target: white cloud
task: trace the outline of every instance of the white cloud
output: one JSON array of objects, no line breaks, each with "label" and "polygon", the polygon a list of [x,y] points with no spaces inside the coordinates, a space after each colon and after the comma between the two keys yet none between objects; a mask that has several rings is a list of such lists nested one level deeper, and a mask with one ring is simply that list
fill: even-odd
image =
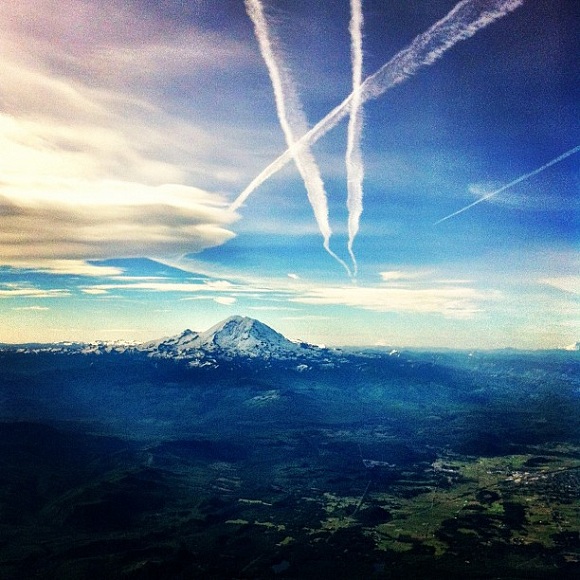
[{"label": "white cloud", "polygon": [[13,310],[20,311],[45,311],[50,310],[50,308],[41,306],[30,306],[28,307],[19,307],[13,308]]},{"label": "white cloud", "polygon": [[224,305],[231,305],[237,302],[237,300],[235,297],[227,296],[219,296],[214,298],[213,297],[214,302]]},{"label": "white cloud", "polygon": [[[152,184],[193,182],[208,189],[208,182],[229,185],[249,180],[260,167],[260,143],[266,155],[269,145],[268,132],[255,127],[255,94],[245,105],[236,80],[250,66],[261,66],[252,41],[201,28],[191,19],[185,28],[147,13],[147,9],[122,0],[110,0],[105,3],[86,0],[60,0],[56,11],[52,0],[20,0],[0,3],[0,102],[4,113],[34,137],[33,150],[44,152],[39,161],[54,160],[56,172],[78,168],[82,174]],[[220,109],[216,93],[221,89],[236,97],[240,107]],[[173,88],[177,82],[189,102],[188,107],[175,98]],[[19,141],[15,141],[12,148],[20,155]],[[227,82],[219,80],[227,73]]]},{"label": "white cloud", "polygon": [[176,255],[197,251],[224,243],[235,235],[227,228],[237,217],[223,209],[223,200],[196,188],[175,185],[147,186],[142,184],[113,181],[93,181],[47,178],[33,174],[27,184],[5,183],[0,185],[0,259],[2,263],[15,265],[24,261],[46,262],[46,268],[60,264],[62,271],[66,269],[65,259],[80,262],[87,259],[103,259],[113,257],[130,257]]},{"label": "white cloud", "polygon": [[201,283],[177,282],[129,282],[127,283],[101,284],[83,288],[84,293],[88,291],[95,293],[95,291],[105,292],[111,290],[130,290],[139,291],[162,292],[191,292],[208,291],[208,286]]},{"label": "white cloud", "polygon": [[386,282],[393,281],[397,281],[403,279],[407,279],[408,275],[400,271],[386,271],[384,272],[380,272],[380,276],[382,280]]},{"label": "white cloud", "polygon": [[104,289],[96,288],[82,288],[81,290],[84,294],[93,295],[103,295],[108,294],[108,291]]},{"label": "white cloud", "polygon": [[16,285],[6,284],[0,286],[0,298],[56,298],[69,296],[70,292],[65,289],[44,289],[29,287],[20,287]]},{"label": "white cloud", "polygon": [[197,180],[229,183],[254,173],[254,168],[238,161],[251,155],[240,141],[248,138],[217,125],[213,132],[176,115],[163,93],[172,82],[186,74],[191,82],[217,67],[241,70],[257,59],[250,45],[211,32],[147,18],[130,3],[114,0],[105,4],[81,0],[63,0],[56,11],[51,0],[25,0],[0,3],[0,151],[0,264],[73,274],[110,275],[112,271],[89,265],[86,260],[116,257],[181,255],[222,244],[235,235],[228,229],[237,217],[226,210],[226,197],[184,184]]},{"label": "white cloud", "polygon": [[[563,175],[538,176],[528,182],[518,183],[517,187],[505,189],[500,194],[489,196],[484,202],[520,210],[545,211],[553,211],[570,210],[578,207],[578,197],[561,196],[560,190],[574,189],[575,185]],[[476,199],[482,198],[504,187],[506,184],[495,181],[483,183],[473,183],[468,186],[469,193]]]},{"label": "white cloud", "polygon": [[485,292],[463,287],[426,287],[410,288],[337,286],[313,288],[306,291],[300,295],[290,299],[294,302],[315,305],[339,305],[381,312],[428,314],[440,314],[448,318],[464,319],[471,318],[477,313],[482,311],[482,304],[487,301],[498,298],[498,293],[490,291]]},{"label": "white cloud", "polygon": [[[281,304],[274,309],[286,308],[283,304],[304,304],[324,306],[344,306],[380,312],[427,314],[436,314],[455,319],[467,319],[487,310],[491,303],[506,298],[500,291],[492,289],[479,289],[466,279],[442,276],[442,272],[431,269],[399,271],[399,270],[387,271],[386,276],[380,275],[384,282],[379,285],[336,285],[300,280],[295,280],[284,277],[265,280],[259,277],[246,276],[220,272],[222,279],[228,278],[232,285],[228,290],[230,294],[236,294],[259,299],[278,300]],[[183,260],[169,264],[174,267],[193,274],[203,273],[210,277],[212,273],[193,260]],[[270,306],[250,306],[253,310],[270,309]]]},{"label": "white cloud", "polygon": [[[198,27],[192,18],[186,27],[148,12],[146,7],[122,0],[110,0],[98,3],[88,0],[60,0],[56,11],[53,0],[19,0],[19,3],[3,2],[0,6],[0,21],[4,23],[2,42],[4,50],[11,52],[14,60],[28,67],[43,62],[49,69],[63,71],[76,80],[91,81],[92,85],[115,87],[137,86],[145,87],[161,79],[169,80],[182,75],[202,74],[234,65],[239,68],[256,61],[256,55],[250,46],[235,39],[233,35],[227,36],[211,30]],[[26,50],[17,50],[24,43]]]},{"label": "white cloud", "polygon": [[392,271],[384,271],[379,273],[380,277],[383,282],[397,282],[407,280],[412,280],[426,276],[427,274],[426,272],[414,271],[410,272],[398,270]]},{"label": "white cloud", "polygon": [[206,289],[209,289],[217,291],[231,291],[234,287],[232,283],[228,281],[224,280],[208,280],[210,281],[205,281],[205,285]]},{"label": "white cloud", "polygon": [[[253,297],[259,297],[273,293],[271,289],[250,284],[230,282],[222,279],[213,280],[185,281],[181,282],[163,280],[135,281],[128,277],[127,281],[123,282],[122,278],[113,283],[99,284],[80,287],[81,291],[87,294],[102,294],[114,291],[124,290],[138,292],[173,293],[193,294],[180,300],[215,299],[214,295],[218,295],[222,304],[226,304],[225,299],[231,304],[237,300],[235,296],[243,295]],[[228,293],[228,297],[219,296]]]},{"label": "white cloud", "polygon": [[122,274],[123,270],[117,267],[105,266],[93,264],[80,260],[63,260],[41,259],[33,258],[29,260],[10,259],[9,263],[12,267],[25,270],[33,270],[37,272],[41,272],[66,275],[97,277],[112,277]]}]

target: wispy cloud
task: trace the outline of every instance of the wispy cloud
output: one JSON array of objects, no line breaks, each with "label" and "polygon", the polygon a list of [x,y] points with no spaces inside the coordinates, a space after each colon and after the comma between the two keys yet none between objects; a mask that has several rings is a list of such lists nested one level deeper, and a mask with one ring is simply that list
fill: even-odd
[{"label": "wispy cloud", "polygon": [[356,277],[358,267],[353,248],[354,241],[359,229],[359,223],[363,208],[363,190],[364,168],[361,147],[363,124],[362,97],[363,53],[362,40],[363,16],[361,0],[351,0],[351,17],[349,28],[351,39],[352,85],[352,97],[350,105],[350,116],[348,125],[346,157],[347,179],[348,234],[348,250],[353,263],[353,272]]},{"label": "wispy cloud", "polygon": [[512,181],[490,192],[464,207],[434,222],[435,226],[454,217],[472,208],[477,205],[506,191],[524,181],[535,176],[556,164],[579,152],[580,152],[580,145],[578,145],[532,171],[525,174]]},{"label": "wispy cloud", "polygon": [[[389,271],[380,273],[381,283],[365,286],[337,285],[302,279],[283,277],[266,281],[258,277],[246,277],[233,274],[227,279],[219,278],[193,282],[135,282],[93,285],[88,288],[104,291],[160,292],[186,294],[181,300],[202,300],[211,299],[221,304],[230,305],[239,300],[244,300],[244,308],[257,311],[297,309],[299,304],[323,306],[340,306],[382,312],[428,314],[438,314],[448,318],[467,319],[487,309],[490,303],[501,299],[501,293],[492,289],[479,289],[468,281],[441,276],[441,272],[422,270]],[[187,269],[187,263],[181,265]]]},{"label": "wispy cloud", "polygon": [[289,299],[294,302],[320,306],[327,305],[338,305],[380,312],[385,312],[415,314],[439,314],[447,318],[468,319],[483,311],[485,302],[498,299],[499,293],[492,291],[483,291],[472,288],[460,287],[421,287],[417,288],[379,287],[357,288],[355,292],[351,286],[338,286],[314,288],[310,289],[301,295]]},{"label": "wispy cloud", "polygon": [[214,302],[218,304],[226,306],[230,306],[238,302],[238,298],[234,296],[228,295],[228,296],[212,294],[206,294],[201,292],[179,299],[180,302],[194,302],[209,301]]},{"label": "wispy cloud", "polygon": [[392,271],[384,271],[379,273],[380,276],[383,282],[397,282],[402,281],[413,280],[427,276],[427,272],[417,271],[410,271],[394,270]]},{"label": "wispy cloud", "polygon": [[225,207],[225,197],[186,184],[196,177],[208,181],[239,179],[235,160],[242,147],[231,142],[231,159],[226,162],[222,152],[227,145],[228,132],[210,132],[186,119],[174,117],[161,89],[183,73],[201,79],[209,68],[232,67],[242,70],[256,59],[246,44],[207,30],[158,23],[141,16],[130,3],[113,0],[105,5],[84,0],[64,0],[57,11],[49,0],[23,0],[0,4],[0,99],[3,105],[0,115],[0,175],[0,264],[73,274],[108,275],[112,272],[86,263],[87,259],[129,256],[172,255],[193,252],[224,243],[234,235],[229,226],[237,219]]},{"label": "wispy cloud", "polygon": [[19,258],[7,260],[12,267],[22,270],[32,270],[36,272],[49,273],[63,275],[83,276],[92,277],[114,277],[122,274],[123,270],[116,267],[93,264],[82,260],[68,260],[66,259],[56,260],[35,257],[27,260],[17,259]]},{"label": "wispy cloud", "polygon": [[[409,46],[400,52],[373,74],[366,78],[362,86],[361,103],[378,98],[394,87],[406,81],[418,72],[421,68],[432,65],[457,43],[471,37],[479,31],[523,5],[524,0],[490,0],[486,3],[479,0],[462,0],[448,14],[425,32],[414,39]],[[315,125],[296,143],[296,147],[311,146],[343,120],[349,113],[354,96],[352,93]],[[231,210],[237,210],[258,187],[292,160],[293,152],[288,149],[264,169],[238,196],[230,206]]]},{"label": "wispy cloud", "polygon": [[[174,282],[131,282],[123,283],[122,282],[111,284],[101,284],[81,289],[85,292],[89,291],[93,293],[96,291],[105,292],[112,290],[130,290],[137,291],[184,293],[205,291],[209,288],[206,284],[200,283]],[[218,291],[214,286],[214,290]]]},{"label": "wispy cloud", "polygon": [[19,286],[14,284],[5,284],[0,286],[0,298],[60,298],[70,296],[70,291],[66,289],[45,289]]},{"label": "wispy cloud", "polygon": [[256,35],[264,61],[268,69],[273,89],[276,107],[280,123],[287,145],[302,178],[322,237],[324,249],[350,273],[348,266],[330,249],[330,240],[332,233],[329,221],[327,197],[320,171],[308,143],[296,148],[297,139],[308,132],[308,125],[293,79],[288,68],[284,65],[280,49],[278,47],[265,14],[261,0],[245,0],[246,10],[254,25]]},{"label": "wispy cloud", "polygon": [[[194,294],[206,293],[211,296],[226,294],[232,296],[244,294],[267,294],[272,291],[265,287],[232,282],[221,279],[205,279],[197,281],[130,281],[98,284],[87,286],[81,286],[80,290],[84,293],[97,295],[107,293],[111,291],[124,291],[161,293]],[[192,299],[197,299],[200,297],[195,295]]]},{"label": "wispy cloud", "polygon": [[33,174],[26,183],[9,183],[0,188],[0,258],[4,264],[22,265],[35,263],[41,268],[72,273],[79,270],[95,274],[98,267],[82,264],[83,260],[127,257],[177,255],[219,245],[232,238],[234,234],[227,228],[236,218],[223,209],[223,200],[193,187],[171,185],[153,186],[115,181],[59,180]]},{"label": "wispy cloud", "polygon": [[100,295],[104,295],[108,294],[109,291],[105,289],[99,288],[81,288],[81,292],[85,294],[98,296]]},{"label": "wispy cloud", "polygon": [[213,298],[214,302],[219,303],[217,304],[227,305],[227,306],[235,304],[238,300],[234,297],[228,296],[220,296],[222,297],[217,297]]}]

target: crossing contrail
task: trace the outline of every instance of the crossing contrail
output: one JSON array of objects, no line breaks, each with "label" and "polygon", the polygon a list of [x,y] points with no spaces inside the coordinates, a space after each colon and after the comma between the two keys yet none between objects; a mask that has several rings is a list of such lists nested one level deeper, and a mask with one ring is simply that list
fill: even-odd
[{"label": "crossing contrail", "polygon": [[346,155],[347,185],[348,231],[348,249],[353,265],[353,276],[357,275],[358,267],[353,248],[354,240],[358,232],[360,219],[363,209],[363,190],[364,168],[361,147],[361,142],[363,123],[361,89],[362,85],[363,63],[362,31],[363,23],[362,0],[351,0],[351,17],[349,27],[351,38],[352,84],[352,97],[350,105],[350,116],[348,126]]},{"label": "crossing contrail", "polygon": [[267,67],[273,88],[278,117],[289,151],[304,182],[309,200],[322,236],[324,249],[345,268],[350,276],[349,266],[330,249],[331,228],[329,223],[327,198],[319,168],[310,149],[309,142],[297,147],[296,136],[305,135],[308,130],[308,126],[295,85],[287,67],[283,65],[280,52],[276,47],[276,40],[272,38],[269,25],[264,12],[263,6],[260,0],[245,0],[246,11],[253,23],[261,54]]},{"label": "crossing contrail", "polygon": [[[395,56],[376,72],[365,80],[361,87],[361,103],[380,97],[384,93],[408,79],[424,67],[432,64],[457,43],[473,36],[480,30],[510,13],[523,4],[525,0],[462,0],[444,17],[425,32],[415,38],[410,45]],[[293,144],[293,150],[290,148],[271,163],[242,191],[229,207],[231,211],[237,210],[253,192],[258,187],[293,159],[294,150],[299,150],[316,142],[339,123],[350,111],[353,94],[351,94]]]},{"label": "crossing contrail", "polygon": [[580,145],[569,150],[561,155],[538,168],[533,171],[523,175],[498,189],[480,198],[466,206],[458,210],[435,222],[433,225],[437,225],[449,219],[462,213],[484,201],[503,192],[512,187],[540,173],[550,167],[560,162],[574,154],[580,151]]}]

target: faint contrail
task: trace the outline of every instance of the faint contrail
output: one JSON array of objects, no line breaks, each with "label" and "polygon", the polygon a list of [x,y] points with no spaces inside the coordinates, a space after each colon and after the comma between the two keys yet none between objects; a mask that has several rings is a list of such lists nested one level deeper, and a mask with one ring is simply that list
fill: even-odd
[{"label": "faint contrail", "polygon": [[[524,3],[524,0],[462,0],[444,18],[440,20],[424,33],[416,37],[408,47],[400,52],[376,72],[365,80],[361,88],[361,103],[377,98],[392,88],[403,82],[419,71],[422,67],[431,65],[455,44],[472,36],[485,27],[508,14]],[[313,144],[339,123],[349,113],[353,95],[351,94],[299,139],[293,146],[297,149]],[[237,210],[254,190],[288,163],[293,157],[292,151],[288,149],[261,172],[240,194],[228,208],[233,211]]]},{"label": "faint contrail", "polygon": [[554,159],[533,171],[523,175],[498,189],[482,197],[468,205],[458,210],[435,222],[433,225],[437,225],[457,215],[462,213],[484,201],[492,197],[501,193],[527,179],[532,177],[567,158],[580,151],[580,146],[576,146]]},{"label": "faint contrail", "polygon": [[361,90],[362,86],[363,60],[362,33],[363,21],[362,0],[351,0],[351,17],[349,27],[351,40],[352,82],[352,96],[350,104],[350,115],[348,127],[346,156],[347,182],[348,232],[348,249],[353,265],[353,276],[357,275],[358,267],[353,248],[354,240],[358,232],[360,219],[363,209],[363,190],[364,168],[361,147],[361,142],[363,123]]},{"label": "faint contrail", "polygon": [[275,41],[272,37],[262,4],[260,0],[245,0],[246,11],[253,23],[261,53],[268,70],[274,93],[277,112],[290,154],[294,161],[306,187],[308,198],[313,209],[316,220],[324,240],[323,244],[326,251],[343,266],[350,275],[350,268],[330,248],[330,238],[332,233],[329,222],[327,198],[320,172],[307,142],[297,148],[296,143],[297,136],[304,135],[308,130],[308,125],[293,81],[287,68],[281,64],[281,57],[275,46]]}]

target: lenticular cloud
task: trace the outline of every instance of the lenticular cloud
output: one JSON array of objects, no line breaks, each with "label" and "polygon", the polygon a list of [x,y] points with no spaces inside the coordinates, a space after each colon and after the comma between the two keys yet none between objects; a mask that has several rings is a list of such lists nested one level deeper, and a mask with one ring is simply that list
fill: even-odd
[{"label": "lenticular cloud", "polygon": [[[394,87],[404,82],[416,74],[424,67],[432,65],[457,43],[473,36],[480,30],[509,14],[523,4],[525,0],[462,0],[445,16],[425,32],[416,37],[408,47],[398,53],[377,71],[360,83],[359,77],[362,73],[362,8],[359,0],[351,0],[351,57],[353,68],[353,92],[308,131],[305,119],[302,126],[294,125],[295,119],[289,126],[294,130],[285,131],[288,149],[264,169],[239,195],[230,206],[231,211],[236,211],[258,187],[287,164],[290,160],[294,159],[306,184],[306,177],[314,182],[314,175],[320,175],[309,148],[350,114],[346,160],[349,192],[347,202],[349,213],[349,248],[356,273],[356,261],[352,247],[362,212],[362,183],[364,172],[360,150],[360,141],[362,134],[362,105],[369,100],[378,98]],[[327,251],[331,232],[328,223],[328,211],[326,193],[323,187],[309,192],[309,197],[324,238]],[[280,96],[276,96],[281,125],[287,114],[284,103],[291,93],[287,85],[285,94],[283,81]],[[260,0],[245,0],[249,16],[263,12]],[[259,42],[268,37],[267,22],[258,34],[258,27],[254,21]],[[270,65],[277,62],[272,53],[272,61],[267,60],[261,43],[262,53],[267,64],[274,85],[274,75]],[[310,159],[316,170],[308,171],[312,166],[307,162],[304,174],[304,159]],[[335,258],[349,270],[341,259]],[[303,113],[298,106],[303,119]]]}]

